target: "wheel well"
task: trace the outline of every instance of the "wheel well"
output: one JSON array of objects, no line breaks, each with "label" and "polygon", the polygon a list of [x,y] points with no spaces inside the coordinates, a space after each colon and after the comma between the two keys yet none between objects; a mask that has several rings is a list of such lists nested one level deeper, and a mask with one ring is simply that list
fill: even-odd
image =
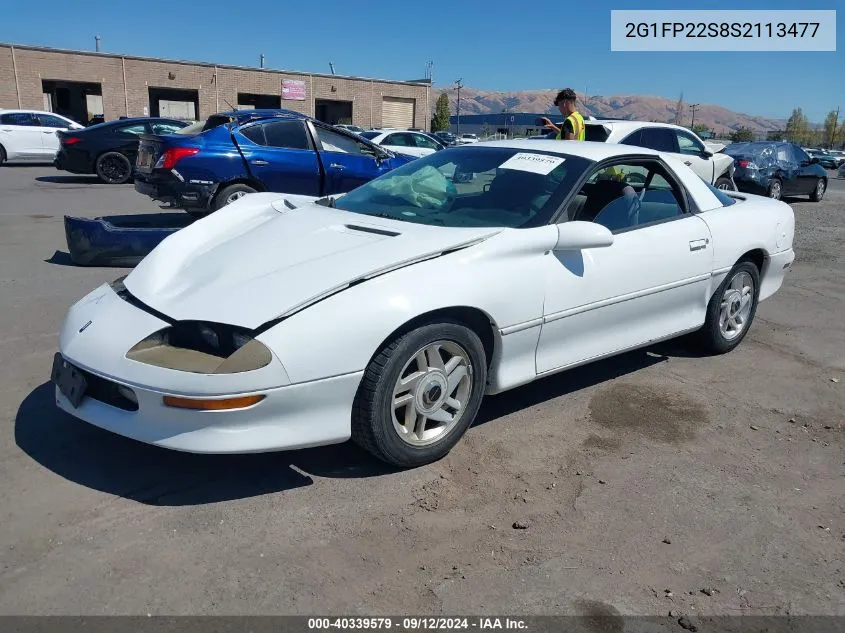
[{"label": "wheel well", "polygon": [[383,347],[396,338],[427,323],[444,319],[454,320],[466,326],[478,335],[483,345],[488,368],[492,361],[496,346],[495,339],[496,326],[490,317],[480,309],[466,306],[455,306],[435,310],[422,314],[408,321],[392,332],[381,344],[373,355],[374,358]]},{"label": "wheel well", "polygon": [[755,264],[760,274],[763,274],[763,269],[767,256],[764,250],[760,249],[755,249],[745,253],[738,261],[749,261]]},{"label": "wheel well", "polygon": [[259,182],[255,180],[248,178],[238,178],[236,179],[220,183],[216,193],[218,193],[223,189],[229,186],[237,184],[242,184],[247,185],[254,188],[258,191],[264,192],[266,188]]}]

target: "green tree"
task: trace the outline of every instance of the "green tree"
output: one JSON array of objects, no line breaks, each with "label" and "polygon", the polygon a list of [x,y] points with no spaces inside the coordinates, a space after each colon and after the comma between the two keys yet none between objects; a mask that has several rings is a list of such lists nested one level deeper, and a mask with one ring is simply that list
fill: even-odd
[{"label": "green tree", "polygon": [[435,113],[432,122],[432,131],[445,131],[449,130],[450,124],[450,112],[449,97],[447,93],[443,92],[437,99],[435,107]]},{"label": "green tree", "polygon": [[786,138],[790,141],[801,145],[806,144],[808,139],[809,125],[807,117],[803,113],[800,107],[794,109],[787,122],[785,133]]},{"label": "green tree", "polygon": [[704,136],[708,135],[711,131],[709,127],[705,124],[697,123],[692,126],[691,131],[696,134],[700,136]]},{"label": "green tree", "polygon": [[484,138],[488,137],[492,134],[492,129],[489,123],[484,123],[481,128],[481,133]]},{"label": "green tree", "polygon": [[750,128],[743,126],[741,126],[735,130],[731,132],[730,136],[731,142],[750,142],[755,140],[755,136],[754,131]]},{"label": "green tree", "polygon": [[823,145],[830,147],[835,141],[835,134],[837,125],[838,111],[830,111],[827,115],[824,124],[824,136]]},{"label": "green tree", "polygon": [[845,149],[845,120],[839,126],[834,139],[833,142],[834,147],[837,147],[841,149]]}]

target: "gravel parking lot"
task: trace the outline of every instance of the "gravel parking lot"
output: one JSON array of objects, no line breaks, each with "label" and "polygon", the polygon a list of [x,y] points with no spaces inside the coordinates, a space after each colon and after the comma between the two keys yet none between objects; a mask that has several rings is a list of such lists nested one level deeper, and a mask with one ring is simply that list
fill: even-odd
[{"label": "gravel parking lot", "polygon": [[479,421],[448,458],[427,468],[392,473],[351,445],[284,453],[237,456],[197,456],[160,450],[93,428],[56,410],[48,379],[59,327],[69,306],[96,285],[124,274],[124,269],[80,268],[69,262],[62,221],[64,213],[92,216],[157,210],[157,206],[128,186],[108,186],[42,166],[0,167],[0,507],[0,613],[5,614],[583,614],[845,614],[845,273],[845,180],[833,178],[822,204],[795,198],[797,263],[779,294],[761,305],[750,334],[736,351],[723,357],[699,357],[677,341],[562,374],[487,400]]}]

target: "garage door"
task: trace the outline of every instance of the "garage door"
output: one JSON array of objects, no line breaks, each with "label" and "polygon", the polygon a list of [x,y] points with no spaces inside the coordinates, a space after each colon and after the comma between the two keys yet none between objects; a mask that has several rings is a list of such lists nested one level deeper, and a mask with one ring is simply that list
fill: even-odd
[{"label": "garage door", "polygon": [[195,104],[190,101],[182,101],[159,99],[159,117],[192,120],[196,120],[196,111]]},{"label": "garage door", "polygon": [[388,127],[400,129],[406,129],[414,127],[414,115],[415,99],[409,98],[383,97],[382,116],[382,127]]}]

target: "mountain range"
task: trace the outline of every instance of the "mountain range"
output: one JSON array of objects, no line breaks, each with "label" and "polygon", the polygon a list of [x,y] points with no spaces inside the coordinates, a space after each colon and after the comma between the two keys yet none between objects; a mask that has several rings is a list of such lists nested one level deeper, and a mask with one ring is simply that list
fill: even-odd
[{"label": "mountain range", "polygon": [[[588,95],[577,91],[579,111],[586,116],[662,122],[674,122],[678,101],[657,96],[639,95]],[[508,112],[527,112],[540,114],[559,113],[553,102],[558,90],[554,89],[507,92],[480,90],[464,86],[461,90],[461,114],[480,114]],[[695,122],[708,126],[715,134],[724,134],[743,126],[751,129],[758,133],[784,129],[786,121],[740,113],[712,104],[697,104],[695,110]],[[449,93],[451,114],[456,114],[457,96],[454,87],[434,89],[435,98],[445,91]],[[682,125],[691,126],[692,110],[685,101],[682,108]]]}]

